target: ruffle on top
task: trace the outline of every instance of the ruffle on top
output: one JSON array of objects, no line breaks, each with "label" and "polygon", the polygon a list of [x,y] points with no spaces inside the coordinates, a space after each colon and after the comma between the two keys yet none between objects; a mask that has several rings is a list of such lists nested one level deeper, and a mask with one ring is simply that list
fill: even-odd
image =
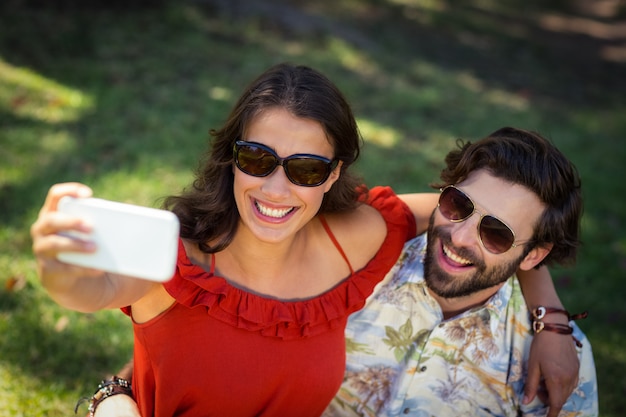
[{"label": "ruffle on top", "polygon": [[387,235],[380,249],[364,268],[354,273],[330,290],[318,296],[306,300],[284,301],[264,297],[245,291],[230,284],[223,278],[206,271],[202,268],[191,263],[180,239],[178,253],[177,270],[172,280],[164,284],[167,291],[181,304],[188,307],[206,306],[209,316],[235,327],[261,333],[265,336],[286,339],[294,339],[314,336],[344,325],[346,316],[363,307],[366,299],[391,268],[399,256],[405,242],[416,235],[416,227],[414,218],[408,207],[401,201],[389,187],[376,187],[370,190],[366,203],[377,209],[385,219],[387,226]]}]

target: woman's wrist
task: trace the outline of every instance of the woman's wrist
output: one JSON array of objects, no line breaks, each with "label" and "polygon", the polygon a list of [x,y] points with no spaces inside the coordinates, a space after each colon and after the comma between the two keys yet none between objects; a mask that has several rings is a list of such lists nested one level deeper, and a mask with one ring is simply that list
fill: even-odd
[{"label": "woman's wrist", "polygon": [[93,395],[89,398],[81,398],[76,405],[75,410],[76,414],[79,406],[84,402],[88,402],[88,417],[94,417],[98,406],[105,400],[111,397],[122,395],[132,398],[132,390],[131,383],[127,380],[114,375],[112,378],[101,381]]},{"label": "woman's wrist", "polygon": [[100,402],[94,415],[94,417],[140,417],[139,409],[134,399],[127,395],[122,394],[109,397]]}]

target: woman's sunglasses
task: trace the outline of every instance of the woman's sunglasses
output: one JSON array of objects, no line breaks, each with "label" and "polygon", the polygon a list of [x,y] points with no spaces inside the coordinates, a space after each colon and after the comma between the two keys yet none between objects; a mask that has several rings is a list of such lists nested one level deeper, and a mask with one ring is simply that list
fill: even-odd
[{"label": "woman's sunglasses", "polygon": [[233,151],[234,159],[237,167],[243,172],[249,175],[257,177],[264,177],[270,175],[275,169],[279,165],[283,166],[287,178],[294,184],[299,186],[312,187],[321,185],[326,181],[333,170],[338,164],[338,160],[330,160],[320,156],[309,154],[295,154],[282,159],[270,148],[259,143],[242,141],[235,141]]},{"label": "woman's sunglasses", "polygon": [[[511,228],[499,219],[491,215],[487,215],[480,213],[480,221],[478,227],[478,234],[481,242],[485,249],[494,254],[501,254],[516,246],[515,238],[515,234]],[[464,192],[452,185],[449,185],[441,190],[438,207],[442,215],[447,219],[453,222],[462,222],[469,218],[476,211],[474,203]]]}]

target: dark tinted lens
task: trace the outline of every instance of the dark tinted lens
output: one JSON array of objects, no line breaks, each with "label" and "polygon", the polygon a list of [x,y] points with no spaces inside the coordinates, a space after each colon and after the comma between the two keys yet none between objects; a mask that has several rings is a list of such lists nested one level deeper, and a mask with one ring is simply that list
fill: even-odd
[{"label": "dark tinted lens", "polygon": [[510,228],[497,218],[488,215],[483,217],[479,228],[481,239],[485,248],[491,252],[496,254],[505,252],[510,249],[514,242],[515,237]]},{"label": "dark tinted lens", "polygon": [[439,203],[439,209],[443,216],[452,221],[459,221],[465,219],[473,213],[474,209],[473,203],[467,196],[457,189],[453,187],[448,187],[443,190],[440,196]]},{"label": "dark tinted lens", "polygon": [[317,185],[323,183],[328,177],[330,169],[330,164],[322,160],[308,157],[306,158],[299,158],[289,159],[284,162],[286,173],[292,182],[298,185]]},{"label": "dark tinted lens", "polygon": [[250,175],[257,176],[264,176],[268,175],[273,171],[277,164],[277,160],[275,156],[266,150],[260,147],[252,145],[242,145],[238,147],[237,156],[237,165],[242,171]]}]

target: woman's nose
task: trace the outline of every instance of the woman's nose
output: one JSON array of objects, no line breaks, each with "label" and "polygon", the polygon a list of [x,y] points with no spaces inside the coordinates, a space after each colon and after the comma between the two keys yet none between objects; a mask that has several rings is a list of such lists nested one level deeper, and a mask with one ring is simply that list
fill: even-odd
[{"label": "woman's nose", "polygon": [[291,183],[286,174],[283,166],[277,166],[271,174],[264,178],[264,182],[262,186],[261,185],[261,190],[268,196],[276,199],[284,196],[290,194],[290,189]]}]

